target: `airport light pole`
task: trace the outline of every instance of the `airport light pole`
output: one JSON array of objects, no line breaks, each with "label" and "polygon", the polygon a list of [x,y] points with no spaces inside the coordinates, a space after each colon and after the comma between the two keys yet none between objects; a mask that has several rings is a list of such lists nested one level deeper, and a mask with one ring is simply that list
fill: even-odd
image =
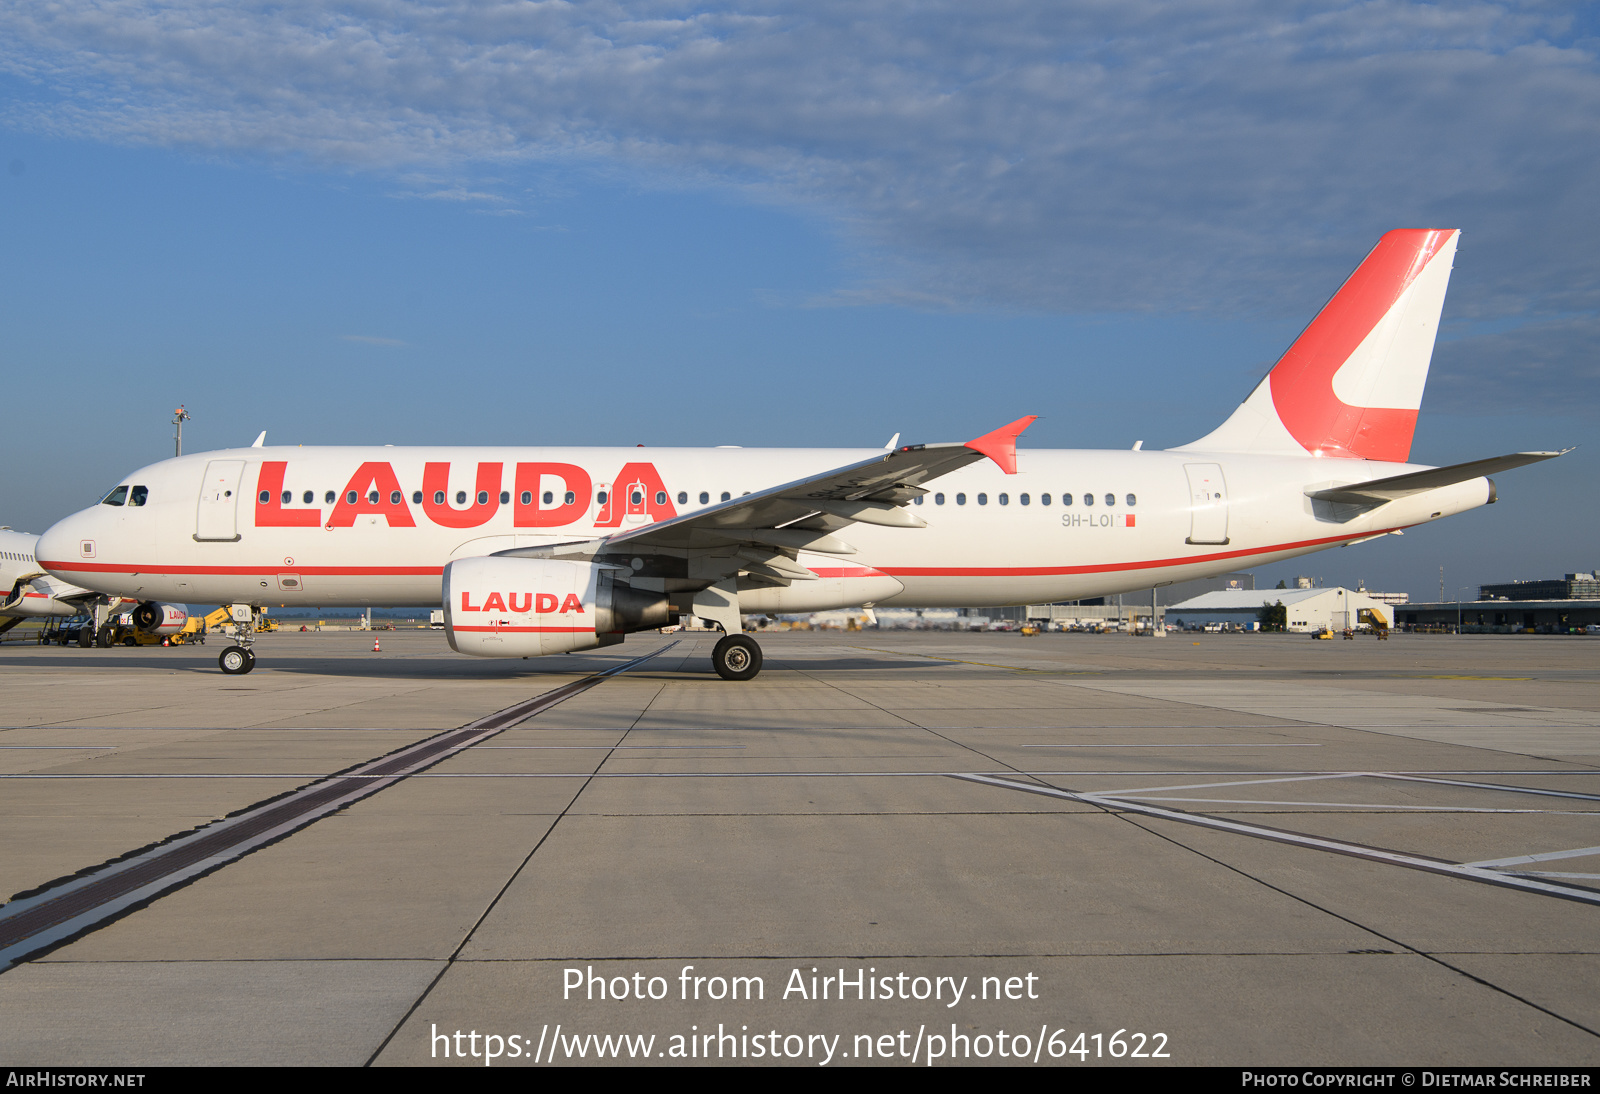
[{"label": "airport light pole", "polygon": [[183,421],[193,418],[182,405],[174,411],[175,416],[172,423],[176,426],[175,445],[175,456],[182,456],[182,433]]}]

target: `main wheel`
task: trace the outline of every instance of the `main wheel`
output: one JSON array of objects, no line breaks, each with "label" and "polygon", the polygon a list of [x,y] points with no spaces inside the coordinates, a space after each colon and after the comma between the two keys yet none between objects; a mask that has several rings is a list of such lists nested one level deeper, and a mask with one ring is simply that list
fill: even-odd
[{"label": "main wheel", "polygon": [[104,649],[111,648],[114,643],[114,634],[113,629],[109,624],[101,627],[97,633],[95,638],[95,642],[98,647]]},{"label": "main wheel", "polygon": [[93,646],[95,638],[95,632],[93,626],[86,624],[78,628],[77,640],[79,647],[87,649]]},{"label": "main wheel", "polygon": [[743,634],[725,636],[717,643],[712,654],[713,666],[718,675],[727,680],[742,681],[753,679],[761,670],[763,659],[761,649],[754,640]]},{"label": "main wheel", "polygon": [[235,645],[227,647],[219,656],[218,663],[222,671],[226,674],[246,674],[253,669],[255,662],[255,656],[250,649]]}]

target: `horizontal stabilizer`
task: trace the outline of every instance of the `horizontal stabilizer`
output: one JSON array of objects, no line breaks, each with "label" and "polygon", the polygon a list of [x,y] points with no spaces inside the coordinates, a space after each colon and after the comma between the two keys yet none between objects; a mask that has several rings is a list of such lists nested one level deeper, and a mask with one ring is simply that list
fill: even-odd
[{"label": "horizontal stabilizer", "polygon": [[1556,452],[1523,452],[1336,487],[1305,491],[1313,499],[1343,504],[1371,506],[1561,456],[1572,449]]}]

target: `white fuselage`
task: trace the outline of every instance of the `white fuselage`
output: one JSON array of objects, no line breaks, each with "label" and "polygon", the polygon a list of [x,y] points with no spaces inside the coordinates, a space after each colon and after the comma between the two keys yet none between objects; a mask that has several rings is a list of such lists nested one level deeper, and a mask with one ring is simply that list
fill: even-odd
[{"label": "white fuselage", "polygon": [[68,583],[47,573],[37,560],[36,546],[41,536],[0,528],[0,617],[71,617],[80,610],[77,600],[91,596],[88,590]]},{"label": "white fuselage", "polygon": [[[871,450],[376,448],[242,448],[187,456],[148,466],[125,479],[124,504],[100,504],[66,518],[42,536],[38,554],[43,567],[64,581],[139,600],[322,606],[438,606],[443,568],[449,561],[518,547],[603,537],[870,457]],[[930,493],[908,508],[927,525],[916,530],[855,523],[835,534],[856,548],[855,555],[800,553],[798,561],[819,576],[787,585],[740,589],[739,606],[745,612],[809,611],[857,605],[944,607],[1053,602],[1102,596],[1266,563],[1424,523],[1492,501],[1490,481],[1481,477],[1358,512],[1334,511],[1305,492],[1404,473],[1425,465],[1307,457],[1170,451],[1023,450],[1014,476],[985,460],[925,484]]]}]

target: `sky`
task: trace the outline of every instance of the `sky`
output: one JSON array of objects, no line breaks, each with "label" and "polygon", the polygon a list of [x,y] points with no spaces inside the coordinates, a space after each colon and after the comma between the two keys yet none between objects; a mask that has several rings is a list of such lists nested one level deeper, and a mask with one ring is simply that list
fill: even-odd
[{"label": "sky", "polygon": [[273,2],[14,0],[0,8],[0,374],[7,380],[0,523],[35,532],[95,499],[132,469],[171,454],[172,408],[187,406],[186,451],[247,444],[264,428],[271,443],[871,446],[969,438],[1028,412],[1041,415],[1022,447],[1155,448],[1191,442],[1226,417],[1386,229],[1460,228],[1463,234],[1412,458],[1438,465],[1525,449],[1580,448],[1559,460],[1499,476],[1500,503],[1421,530],[1258,570],[1260,583],[1300,573],[1430,598],[1487,583],[1600,567],[1595,424],[1600,418],[1600,15],[1594,5],[1527,3],[849,3]]}]

